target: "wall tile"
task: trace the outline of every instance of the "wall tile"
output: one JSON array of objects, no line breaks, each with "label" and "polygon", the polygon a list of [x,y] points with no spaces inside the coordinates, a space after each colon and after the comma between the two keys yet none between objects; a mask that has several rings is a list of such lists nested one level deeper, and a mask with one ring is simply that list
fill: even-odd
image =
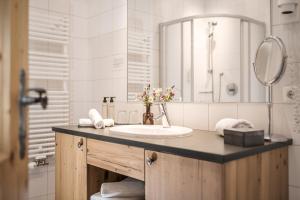
[{"label": "wall tile", "polygon": [[49,10],[52,11],[58,12],[66,14],[69,14],[70,12],[70,0],[50,0],[49,3]]},{"label": "wall tile", "polygon": [[113,0],[113,8],[119,7],[122,6],[126,6],[127,8],[127,0]]},{"label": "wall tile", "polygon": [[49,7],[49,0],[29,0],[29,6],[31,7],[43,9],[48,9]]},{"label": "wall tile", "polygon": [[293,132],[293,128],[294,122],[292,114],[293,112],[293,106],[290,104],[273,104],[272,113],[272,133],[284,135],[290,138]]},{"label": "wall tile", "polygon": [[71,36],[78,37],[82,37],[87,38],[89,34],[88,33],[88,20],[84,18],[75,16],[71,16],[71,25],[70,23],[71,28],[70,32]]},{"label": "wall tile", "polygon": [[248,120],[254,124],[255,128],[261,129],[265,130],[265,133],[268,129],[268,110],[267,105],[263,103],[261,104],[252,103],[250,104],[244,103],[246,104],[238,104],[238,118],[240,119],[244,119]]},{"label": "wall tile", "polygon": [[184,117],[183,104],[181,103],[168,103],[167,106],[167,110],[170,122],[171,122],[171,125],[174,125],[183,126],[183,115]]},{"label": "wall tile", "polygon": [[276,84],[274,86],[272,91],[273,95],[273,102],[276,103],[290,103],[288,102],[292,100],[286,101],[288,99],[286,96],[287,94],[283,92],[285,91],[284,88],[287,87],[295,87],[295,86],[300,84],[300,78],[299,80],[300,74],[300,63],[289,63],[287,66],[285,73],[281,80]]},{"label": "wall tile", "polygon": [[127,54],[127,29],[121,29],[117,31],[114,31],[113,33],[113,54]]},{"label": "wall tile", "polygon": [[29,200],[47,200],[47,195],[42,195],[44,196],[39,196],[30,198]]},{"label": "wall tile", "polygon": [[107,56],[109,57],[97,58],[92,60],[92,67],[93,73],[91,77],[94,79],[92,80],[108,79],[112,78],[113,74],[113,60],[112,56]]},{"label": "wall tile", "polygon": [[208,104],[184,104],[184,113],[183,118],[184,126],[191,127],[189,128],[204,130],[208,130],[209,123],[208,122]]},{"label": "wall tile", "polygon": [[70,80],[76,81],[77,80],[85,80],[85,81],[89,80],[93,72],[92,73],[92,68],[90,62],[87,60],[73,59],[72,62],[72,67],[70,69]]},{"label": "wall tile", "polygon": [[87,18],[88,16],[88,2],[85,0],[71,0],[70,3],[70,14],[74,16],[78,16],[80,17]]},{"label": "wall tile", "polygon": [[300,198],[300,188],[298,187],[289,187],[289,200],[299,200]]},{"label": "wall tile", "polygon": [[126,28],[127,26],[127,7],[126,5],[124,6],[113,9],[113,30],[117,30]]},{"label": "wall tile", "polygon": [[29,193],[28,191],[29,197],[30,199],[34,197],[38,197],[40,196],[47,195],[47,171],[44,171],[48,169],[46,167],[42,167],[42,168],[31,170],[34,172],[29,173],[29,181],[28,185]]},{"label": "wall tile", "polygon": [[218,121],[224,118],[236,118],[238,117],[237,110],[237,104],[225,103],[221,104],[209,104],[209,129],[210,131],[214,131],[215,130],[215,126]]},{"label": "wall tile", "polygon": [[82,38],[72,37],[70,47],[71,56],[72,58],[83,59],[88,59],[89,57],[89,46],[88,39],[86,38]]},{"label": "wall tile", "polygon": [[47,200],[55,200],[55,194],[51,194],[47,196]]},{"label": "wall tile", "polygon": [[108,11],[112,10],[113,2],[112,0],[91,0],[87,3],[89,4],[89,17],[93,17],[102,13]]},{"label": "wall tile", "polygon": [[103,34],[111,32],[113,29],[113,12],[111,9],[110,11],[102,13],[93,17],[89,18],[89,22],[88,20],[89,26],[89,36],[92,37],[98,36],[99,34]]},{"label": "wall tile", "polygon": [[300,22],[296,23],[282,25],[279,25],[273,26],[273,35],[279,36],[284,42],[286,46],[288,55],[288,58],[289,62],[296,62],[294,61],[300,62],[300,44],[299,40],[300,30]]}]

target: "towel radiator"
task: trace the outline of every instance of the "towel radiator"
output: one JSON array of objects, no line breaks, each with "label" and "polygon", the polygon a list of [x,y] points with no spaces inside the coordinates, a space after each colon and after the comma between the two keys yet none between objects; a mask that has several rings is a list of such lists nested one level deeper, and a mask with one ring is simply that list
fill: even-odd
[{"label": "towel radiator", "polygon": [[[30,161],[39,161],[43,158],[46,158],[55,154],[55,133],[50,129],[54,126],[61,126],[69,124],[69,93],[68,86],[70,61],[69,56],[69,17],[61,14],[53,13],[43,13],[31,10],[29,14],[29,83],[30,87],[42,86],[47,89],[49,102],[47,110],[43,110],[40,106],[35,105],[29,106],[29,123],[28,127],[29,133],[29,148],[28,152]],[[46,164],[48,162],[40,162]]]}]

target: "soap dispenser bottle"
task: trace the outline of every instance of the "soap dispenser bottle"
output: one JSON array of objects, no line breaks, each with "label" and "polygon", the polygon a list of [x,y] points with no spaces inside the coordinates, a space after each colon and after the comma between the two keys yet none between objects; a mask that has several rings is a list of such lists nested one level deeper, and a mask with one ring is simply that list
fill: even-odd
[{"label": "soap dispenser bottle", "polygon": [[113,119],[114,119],[114,109],[115,111],[114,98],[116,97],[110,97],[110,100],[108,104],[108,118]]},{"label": "soap dispenser bottle", "polygon": [[108,97],[103,97],[102,108],[102,116],[103,118],[107,118],[108,116],[108,107],[107,98],[110,98]]}]

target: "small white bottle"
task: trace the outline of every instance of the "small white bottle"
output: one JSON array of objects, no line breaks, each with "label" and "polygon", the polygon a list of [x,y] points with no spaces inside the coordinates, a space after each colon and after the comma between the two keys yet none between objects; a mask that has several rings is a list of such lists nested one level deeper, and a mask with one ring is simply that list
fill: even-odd
[{"label": "small white bottle", "polygon": [[108,116],[106,116],[110,119],[114,119],[114,109],[115,111],[114,98],[116,97],[110,97],[110,100],[108,104]]},{"label": "small white bottle", "polygon": [[106,119],[108,116],[108,107],[107,98],[110,98],[108,97],[103,97],[102,108],[102,113],[101,113],[103,118]]}]

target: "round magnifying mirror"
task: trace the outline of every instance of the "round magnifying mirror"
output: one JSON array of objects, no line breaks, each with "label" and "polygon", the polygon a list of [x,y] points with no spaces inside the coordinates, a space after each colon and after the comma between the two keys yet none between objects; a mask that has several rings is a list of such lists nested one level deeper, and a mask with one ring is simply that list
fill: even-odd
[{"label": "round magnifying mirror", "polygon": [[280,38],[272,36],[268,37],[262,42],[258,48],[255,59],[254,70],[257,78],[262,84],[266,86],[270,86],[275,83],[279,81],[285,72],[287,56],[286,51],[284,44]]},{"label": "round magnifying mirror", "polygon": [[271,119],[272,97],[272,85],[279,81],[282,78],[286,68],[287,56],[286,49],[284,44],[282,40],[278,37],[270,36],[265,39],[259,46],[256,54],[254,66],[254,70],[257,78],[259,82],[268,87],[268,135],[264,136],[266,140],[277,141],[286,141],[286,137],[271,135]]}]

